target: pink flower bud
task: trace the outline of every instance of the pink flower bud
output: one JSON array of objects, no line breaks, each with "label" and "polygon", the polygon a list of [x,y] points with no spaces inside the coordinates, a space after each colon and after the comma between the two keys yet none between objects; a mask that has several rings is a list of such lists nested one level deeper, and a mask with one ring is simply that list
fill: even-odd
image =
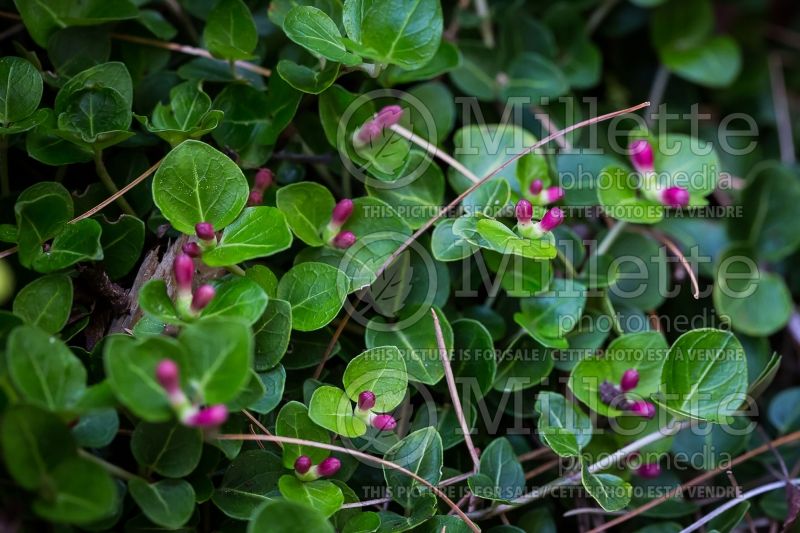
[{"label": "pink flower bud", "polygon": [[194,272],[194,266],[192,258],[188,255],[182,253],[176,257],[173,267],[174,275],[178,290],[181,292],[190,292],[192,284]]},{"label": "pink flower bud", "polygon": [[636,470],[637,475],[643,478],[651,479],[656,478],[660,475],[661,469],[659,463],[650,463],[648,464],[643,464],[639,467]]},{"label": "pink flower bud", "polygon": [[396,427],[397,423],[393,416],[386,414],[381,414],[374,417],[371,422],[371,425],[375,428],[382,431],[392,431]]},{"label": "pink flower bud", "polygon": [[520,199],[516,205],[515,212],[516,217],[519,224],[527,224],[531,221],[533,213],[532,204],[528,200],[524,199]]},{"label": "pink flower bud", "polygon": [[254,179],[254,188],[262,192],[272,184],[273,180],[273,174],[270,169],[264,168],[260,168],[257,172]]},{"label": "pink flower bud", "polygon": [[685,189],[677,186],[673,186],[663,190],[661,194],[661,202],[665,205],[675,208],[679,208],[687,206],[690,200],[690,193]]},{"label": "pink flower bud", "polygon": [[529,190],[532,195],[537,196],[542,192],[543,188],[543,181],[539,179],[535,179],[530,185]]},{"label": "pink flower bud", "polygon": [[259,190],[254,189],[250,191],[248,198],[247,206],[251,207],[260,206],[263,202],[263,192]]},{"label": "pink flower bud", "polygon": [[334,238],[332,243],[335,248],[342,249],[346,249],[352,246],[356,241],[356,237],[353,232],[348,231],[344,231],[337,234]]},{"label": "pink flower bud", "polygon": [[564,213],[559,207],[554,207],[546,212],[539,224],[541,230],[546,233],[551,231],[563,222],[564,218]]},{"label": "pink flower bud", "polygon": [[223,404],[217,404],[202,409],[190,416],[186,422],[187,426],[206,428],[213,428],[221,425],[228,419],[228,408]]},{"label": "pink flower bud", "polygon": [[182,246],[182,252],[192,258],[199,258],[202,254],[202,250],[197,242],[188,242]]},{"label": "pink flower bud", "polygon": [[376,398],[375,394],[371,391],[364,391],[359,394],[358,399],[358,408],[363,411],[369,410],[374,407],[376,402]]},{"label": "pink flower bud", "polygon": [[631,143],[629,147],[631,152],[631,162],[636,170],[641,173],[650,172],[654,171],[654,156],[652,148],[649,142],[643,139],[639,139]]},{"label": "pink flower bud", "polygon": [[215,295],[216,292],[214,287],[208,284],[204,284],[197,288],[194,293],[191,304],[192,311],[197,312],[205,308]]},{"label": "pink flower bud", "polygon": [[344,224],[349,219],[352,214],[354,206],[352,199],[342,199],[337,203],[332,212],[331,223],[338,227]]},{"label": "pink flower bud", "polygon": [[639,400],[631,403],[628,407],[629,411],[634,414],[649,419],[653,418],[655,414],[655,407],[653,404],[643,400]]},{"label": "pink flower bud", "polygon": [[195,225],[196,234],[198,238],[204,241],[211,241],[216,238],[213,225],[207,222],[202,222]]},{"label": "pink flower bud", "polygon": [[321,462],[317,467],[317,472],[319,476],[323,477],[327,477],[335,475],[339,470],[341,466],[340,460],[334,457],[328,457]]},{"label": "pink flower bud", "polygon": [[374,120],[377,125],[382,128],[386,128],[398,123],[402,117],[403,113],[403,109],[397,105],[391,105],[383,108],[379,111]]},{"label": "pink flower bud", "polygon": [[629,369],[624,372],[621,378],[620,383],[620,387],[623,392],[627,392],[634,389],[638,385],[639,379],[639,372],[635,369]]},{"label": "pink flower bud", "polygon": [[558,201],[563,197],[565,193],[563,188],[559,186],[555,186],[547,189],[544,194],[546,203],[553,203]]},{"label": "pink flower bud", "polygon": [[294,468],[297,473],[302,474],[306,474],[310,469],[312,465],[311,458],[305,455],[302,455],[297,458],[294,464]]},{"label": "pink flower bud", "polygon": [[156,368],[156,378],[159,383],[165,390],[170,395],[174,394],[180,391],[179,374],[179,368],[175,362],[169,359],[164,359],[159,362]]},{"label": "pink flower bud", "polygon": [[359,130],[356,136],[357,137],[357,141],[363,145],[367,144],[378,138],[381,135],[382,129],[378,124],[371,120],[363,125]]}]

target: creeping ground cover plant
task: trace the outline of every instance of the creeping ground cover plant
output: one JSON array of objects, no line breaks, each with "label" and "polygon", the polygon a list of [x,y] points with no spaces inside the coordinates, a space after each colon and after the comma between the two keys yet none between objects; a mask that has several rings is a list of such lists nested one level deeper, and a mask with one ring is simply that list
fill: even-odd
[{"label": "creeping ground cover plant", "polygon": [[624,531],[638,533],[800,531],[800,313],[800,171],[797,163],[800,7],[784,0],[0,0],[0,531],[57,531],[285,533]]}]

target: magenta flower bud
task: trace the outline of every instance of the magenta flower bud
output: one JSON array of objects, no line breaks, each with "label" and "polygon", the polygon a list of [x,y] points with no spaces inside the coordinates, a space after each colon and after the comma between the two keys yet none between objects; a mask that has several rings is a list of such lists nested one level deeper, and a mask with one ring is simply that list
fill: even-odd
[{"label": "magenta flower bud", "polygon": [[174,394],[180,391],[179,374],[179,368],[175,362],[169,359],[164,359],[159,362],[156,368],[156,378],[159,383],[165,390],[170,395]]},{"label": "magenta flower bud", "polygon": [[205,308],[214,297],[216,292],[214,287],[208,284],[204,284],[197,288],[194,293],[191,304],[192,311],[197,312]]},{"label": "magenta flower bud", "polygon": [[362,126],[358,132],[356,137],[358,142],[362,145],[364,145],[369,143],[376,139],[381,135],[382,129],[378,124],[373,121],[369,121]]},{"label": "magenta flower bud", "polygon": [[349,218],[352,214],[354,206],[352,199],[342,199],[337,203],[332,212],[331,223],[337,227],[343,225]]},{"label": "magenta flower bud", "polygon": [[639,139],[631,143],[629,147],[631,152],[630,158],[633,165],[636,170],[642,173],[654,171],[654,156],[652,148],[649,142],[643,139]]},{"label": "magenta flower bud", "polygon": [[217,404],[202,409],[189,417],[186,424],[193,427],[210,428],[222,425],[228,419],[228,408],[223,404]]},{"label": "magenta flower bud", "polygon": [[531,221],[533,213],[532,204],[528,200],[524,199],[520,199],[516,205],[515,209],[515,213],[517,220],[519,224],[527,224]]},{"label": "magenta flower bud", "polygon": [[631,403],[628,407],[629,411],[634,414],[649,419],[653,418],[655,414],[655,407],[653,404],[643,400],[639,400]]},{"label": "magenta flower bud", "polygon": [[554,207],[546,212],[539,224],[541,230],[546,233],[551,231],[563,222],[564,218],[564,213],[559,207]]},{"label": "magenta flower bud", "polygon": [[211,241],[216,238],[213,225],[207,222],[202,222],[195,225],[196,234],[198,238],[204,241]]},{"label": "magenta flower bud", "polygon": [[358,408],[363,411],[371,410],[375,405],[376,401],[376,395],[371,391],[364,391],[359,394],[358,399]]},{"label": "magenta flower bud", "polygon": [[548,203],[553,203],[558,201],[563,197],[565,193],[563,188],[559,186],[549,187],[545,192],[545,201]]},{"label": "magenta flower bud", "polygon": [[262,192],[267,188],[270,187],[273,181],[273,173],[269,169],[265,168],[260,168],[257,172],[254,179],[254,187],[258,190]]},{"label": "magenta flower bud", "polygon": [[197,242],[188,242],[182,246],[182,252],[192,258],[199,258],[202,254],[202,250]]},{"label": "magenta flower bud", "polygon": [[299,474],[305,474],[309,471],[312,466],[311,458],[305,455],[302,455],[297,458],[294,464],[295,471]]},{"label": "magenta flower bud", "polygon": [[263,202],[263,194],[261,190],[252,189],[249,194],[247,204],[248,207],[253,207],[261,205]]},{"label": "magenta flower bud", "polygon": [[679,208],[687,206],[690,200],[690,193],[685,189],[677,186],[673,186],[663,190],[661,194],[661,202],[665,205],[675,208]]},{"label": "magenta flower bud", "polygon": [[539,179],[535,179],[530,185],[529,190],[532,195],[537,196],[542,192],[543,188],[543,181]]},{"label": "magenta flower bud", "polygon": [[373,122],[381,128],[386,128],[398,123],[402,117],[403,113],[403,109],[397,105],[391,105],[383,108],[379,111]]},{"label": "magenta flower bud", "polygon": [[375,428],[382,431],[392,431],[397,425],[397,423],[393,416],[386,414],[381,414],[374,417],[371,422],[371,425]]},{"label": "magenta flower bud", "polygon": [[651,479],[656,478],[660,475],[661,469],[659,463],[650,463],[648,464],[643,464],[639,467],[636,470],[637,475],[643,478]]},{"label": "magenta flower bud", "polygon": [[323,477],[327,477],[335,475],[339,470],[341,466],[340,460],[334,457],[328,457],[321,462],[317,467],[317,472],[319,476]]},{"label": "magenta flower bud", "polygon": [[639,372],[635,369],[629,369],[624,372],[621,378],[620,383],[620,387],[623,392],[627,392],[634,389],[638,385],[639,379]]},{"label": "magenta flower bud", "polygon": [[192,284],[194,272],[194,264],[192,259],[189,255],[182,253],[176,257],[173,267],[174,275],[178,290],[181,292],[190,292]]},{"label": "magenta flower bud", "polygon": [[334,238],[332,243],[335,248],[342,249],[346,249],[352,246],[356,241],[356,237],[353,232],[349,231],[344,231],[338,233]]}]

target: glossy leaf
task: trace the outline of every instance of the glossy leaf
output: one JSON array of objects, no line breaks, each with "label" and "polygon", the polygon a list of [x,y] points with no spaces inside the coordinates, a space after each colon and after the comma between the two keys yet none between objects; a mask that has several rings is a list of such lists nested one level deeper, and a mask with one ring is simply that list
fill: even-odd
[{"label": "glossy leaf", "polygon": [[218,243],[214,248],[203,253],[202,258],[205,263],[210,266],[227,266],[258,258],[266,257],[287,249],[291,245],[292,237],[286,219],[281,211],[274,207],[246,207],[237,219],[225,229]]},{"label": "glossy leaf", "polygon": [[341,270],[323,263],[302,263],[295,266],[284,275],[279,282],[277,294],[278,298],[289,302],[292,310],[292,328],[301,331],[312,331],[322,328],[333,320],[343,305],[346,297],[348,285],[347,278]]},{"label": "glossy leaf", "polygon": [[22,288],[14,299],[13,312],[28,324],[38,327],[48,333],[56,333],[64,327],[69,317],[72,305],[73,295],[72,281],[68,276],[60,274],[54,274],[39,278]]}]

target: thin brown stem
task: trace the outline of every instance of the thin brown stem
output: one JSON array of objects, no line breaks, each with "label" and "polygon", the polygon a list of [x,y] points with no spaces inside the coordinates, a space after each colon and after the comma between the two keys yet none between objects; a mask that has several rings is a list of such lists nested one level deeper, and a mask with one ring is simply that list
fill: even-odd
[{"label": "thin brown stem", "polygon": [[100,180],[112,196],[116,196],[115,200],[122,211],[127,214],[134,216],[136,216],[136,212],[127,201],[119,192],[119,190],[110,175],[103,161],[102,154],[102,150],[95,150],[94,157],[95,167]]},{"label": "thin brown stem", "polygon": [[479,456],[471,437],[471,432],[464,413],[456,386],[454,376],[450,362],[450,356],[447,349],[443,335],[440,322],[435,310],[432,307],[431,312],[433,318],[435,334],[440,355],[445,372],[445,376],[452,402],[456,415],[458,421],[464,435],[466,445],[473,463],[473,470],[477,471],[479,467]]},{"label": "thin brown stem", "polygon": [[269,435],[223,434],[215,437],[219,440],[263,441],[312,447],[345,453],[358,458],[396,470],[412,478],[427,487],[446,503],[474,532],[479,533],[480,529],[446,494],[437,487],[415,473],[395,463],[355,450],[329,444],[294,438]]}]

